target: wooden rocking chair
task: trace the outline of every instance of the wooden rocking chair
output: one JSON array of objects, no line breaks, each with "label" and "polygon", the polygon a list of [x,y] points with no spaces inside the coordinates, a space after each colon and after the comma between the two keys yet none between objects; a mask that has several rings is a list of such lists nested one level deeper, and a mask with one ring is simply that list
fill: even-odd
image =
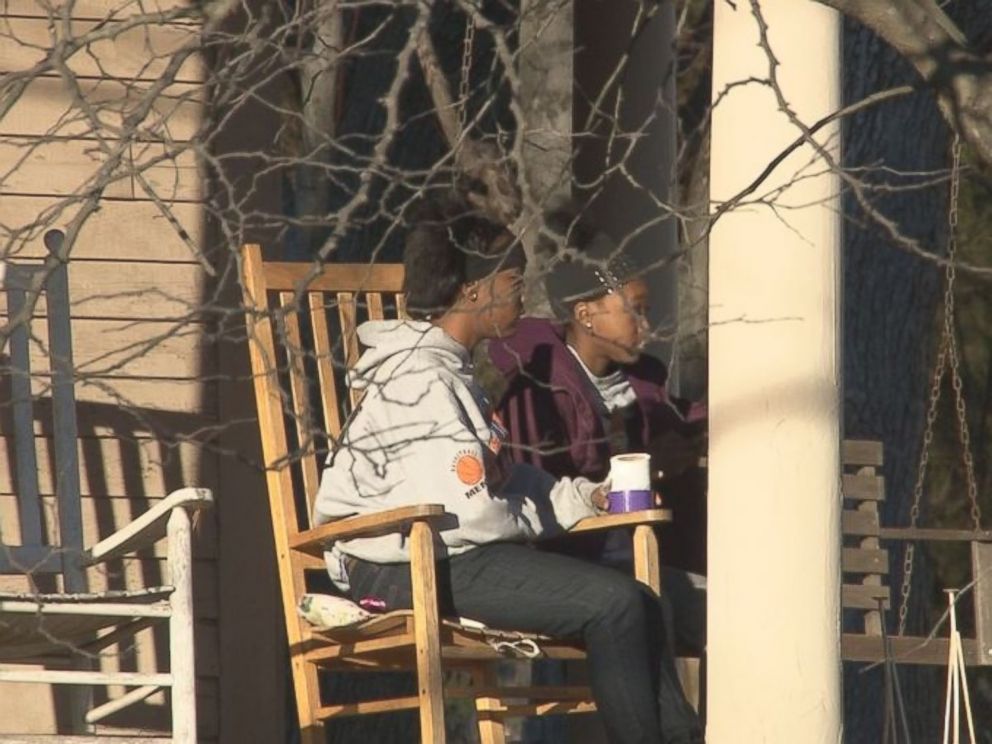
[{"label": "wooden rocking chair", "polygon": [[[404,317],[403,266],[328,264],[321,269],[312,264],[263,262],[259,245],[246,245],[243,254],[244,287],[249,344],[297,706],[304,742],[321,742],[324,722],[343,717],[419,708],[421,741],[433,744],[445,742],[444,699],[474,699],[483,744],[503,743],[506,717],[586,712],[595,710],[588,688],[498,687],[493,664],[502,657],[491,641],[536,638],[507,629],[479,630],[439,616],[435,572],[435,528],[446,516],[441,505],[425,504],[339,520],[312,529],[310,515],[326,450],[338,435],[351,403],[343,387],[344,369],[354,364],[360,354],[355,329],[359,320]],[[384,614],[343,630],[316,630],[298,615],[297,607],[311,580],[327,579],[322,553],[333,540],[395,532],[409,532],[414,610]],[[321,701],[318,672],[344,670],[408,670],[416,673],[418,695],[348,703]],[[637,578],[657,591],[661,590],[656,537],[651,525],[671,519],[668,510],[656,509],[637,513],[586,519],[573,532],[625,526],[633,528]],[[537,641],[545,658],[582,659],[585,653],[575,645],[541,637]],[[471,671],[472,685],[443,687],[443,668],[460,668]]]},{"label": "wooden rocking chair", "polygon": [[[20,536],[19,544],[0,544],[0,574],[21,576],[30,582],[23,592],[0,592],[0,681],[74,685],[74,723],[77,734],[85,733],[92,725],[166,687],[172,694],[172,738],[149,738],[141,741],[196,743],[196,720],[192,599],[191,514],[213,503],[207,489],[186,488],[173,492],[128,525],[90,547],[83,544],[73,359],[70,330],[67,265],[60,262],[51,267],[35,264],[6,263],[2,287],[6,300],[5,322],[11,323],[8,354],[0,345],[0,375],[10,391],[0,413],[12,420],[14,475]],[[87,592],[87,567],[99,566],[149,547],[165,537],[168,541],[167,554],[171,585],[131,591]],[[170,670],[151,673],[100,671],[93,665],[93,653],[127,640],[145,628],[161,623],[169,625]],[[33,385],[51,396],[53,451],[52,479],[56,492],[59,542],[53,545],[45,536],[34,426],[39,419]],[[47,306],[49,372],[32,372],[30,345],[34,315],[26,303],[34,291],[44,294]],[[96,685],[121,685],[132,690],[91,709],[87,688]],[[44,239],[53,256],[62,256],[63,233],[49,230]],[[51,737],[29,736],[17,741],[80,741],[84,739],[59,734]],[[23,663],[57,665],[52,669],[19,666]]]}]

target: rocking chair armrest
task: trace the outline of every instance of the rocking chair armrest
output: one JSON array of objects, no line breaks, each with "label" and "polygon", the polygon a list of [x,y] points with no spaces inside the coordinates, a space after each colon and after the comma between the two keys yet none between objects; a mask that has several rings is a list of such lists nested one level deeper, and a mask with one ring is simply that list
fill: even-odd
[{"label": "rocking chair armrest", "polygon": [[586,518],[581,520],[568,530],[569,534],[574,533],[595,531],[623,527],[634,527],[639,525],[660,524],[672,521],[672,513],[670,509],[656,508],[616,514],[608,514]]},{"label": "rocking chair armrest", "polygon": [[445,512],[443,505],[437,504],[416,504],[411,506],[402,507],[365,515],[342,518],[299,533],[290,537],[289,545],[291,549],[318,557],[322,555],[328,543],[345,539],[375,537],[406,530],[415,522],[427,522],[433,525],[440,525],[451,520],[453,516]]},{"label": "rocking chair armrest", "polygon": [[153,544],[166,536],[168,520],[174,509],[181,508],[191,512],[212,506],[214,500],[210,489],[189,487],[174,491],[127,525],[83,552],[81,559],[82,565],[91,565],[108,561],[129,554]]},{"label": "rocking chair armrest", "polygon": [[639,529],[672,521],[672,512],[668,509],[657,508],[617,514],[608,514],[589,518],[582,520],[574,526],[566,534],[624,527],[633,527],[633,538],[634,576],[658,594],[661,589],[661,577],[658,550],[658,537],[652,529]]}]

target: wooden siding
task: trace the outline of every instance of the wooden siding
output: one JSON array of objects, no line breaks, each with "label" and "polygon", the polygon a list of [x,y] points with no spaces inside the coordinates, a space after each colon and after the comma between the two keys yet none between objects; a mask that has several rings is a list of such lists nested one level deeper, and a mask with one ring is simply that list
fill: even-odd
[{"label": "wooden siding", "polygon": [[[217,488],[218,455],[193,442],[171,443],[170,439],[216,425],[217,349],[198,310],[209,292],[205,272],[190,248],[206,244],[200,173],[193,153],[182,146],[201,127],[202,59],[192,54],[140,124],[141,140],[121,147],[116,134],[179,49],[197,34],[196,25],[182,21],[115,33],[82,49],[68,60],[83,100],[100,111],[96,122],[73,102],[73,89],[53,70],[42,70],[0,121],[0,259],[32,260],[45,256],[41,235],[48,227],[65,227],[81,207],[76,197],[115,152],[122,156],[96,212],[86,221],[72,249],[69,270],[74,358],[82,380],[77,387],[83,526],[87,545],[114,532],[171,490],[187,484]],[[203,741],[218,740],[220,687],[219,529],[216,511],[203,513],[194,536],[194,590],[200,734]],[[0,11],[4,26],[0,33],[0,70],[17,73],[39,63],[65,31],[60,23],[50,24],[46,8],[34,0],[7,0]],[[0,735],[61,733],[66,698],[49,685],[0,685]],[[89,572],[90,590],[130,588],[169,582],[162,545]],[[106,669],[150,670],[167,662],[167,638],[160,629],[147,629],[126,647],[112,646],[101,652],[99,664]],[[170,718],[166,697],[160,693],[100,724],[98,732],[154,737],[168,731]],[[0,409],[0,537],[8,545],[19,540],[11,462],[10,430]],[[117,22],[142,9],[130,0],[76,0],[70,26],[73,36],[89,33],[113,12]],[[45,526],[49,539],[57,540],[56,505],[52,493],[50,424],[40,417],[35,426]],[[142,0],[144,12],[180,7],[180,0]],[[46,328],[43,321],[35,325],[34,357],[41,362]],[[29,584],[25,577],[3,576],[0,589],[26,589]],[[45,380],[37,379],[34,392],[45,397]],[[35,314],[43,320],[46,303],[40,302]],[[179,230],[164,216],[164,208],[177,220]],[[48,3],[57,12],[65,1]],[[107,699],[98,688],[97,702]]]}]

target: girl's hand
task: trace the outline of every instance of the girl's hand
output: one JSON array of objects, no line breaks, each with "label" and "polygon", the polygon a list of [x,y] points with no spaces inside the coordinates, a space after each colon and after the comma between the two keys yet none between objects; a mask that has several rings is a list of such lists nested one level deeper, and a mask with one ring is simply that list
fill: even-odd
[{"label": "girl's hand", "polygon": [[609,506],[608,495],[610,488],[610,481],[605,481],[593,491],[591,498],[592,502],[596,509],[602,512],[606,512]]}]

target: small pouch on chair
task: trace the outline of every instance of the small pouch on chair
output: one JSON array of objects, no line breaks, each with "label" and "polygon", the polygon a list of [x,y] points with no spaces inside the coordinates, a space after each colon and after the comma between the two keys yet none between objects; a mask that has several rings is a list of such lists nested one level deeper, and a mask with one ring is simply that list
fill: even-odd
[{"label": "small pouch on chair", "polygon": [[353,602],[344,598],[323,594],[308,594],[302,596],[297,606],[297,613],[316,628],[341,628],[356,625],[375,616]]}]

